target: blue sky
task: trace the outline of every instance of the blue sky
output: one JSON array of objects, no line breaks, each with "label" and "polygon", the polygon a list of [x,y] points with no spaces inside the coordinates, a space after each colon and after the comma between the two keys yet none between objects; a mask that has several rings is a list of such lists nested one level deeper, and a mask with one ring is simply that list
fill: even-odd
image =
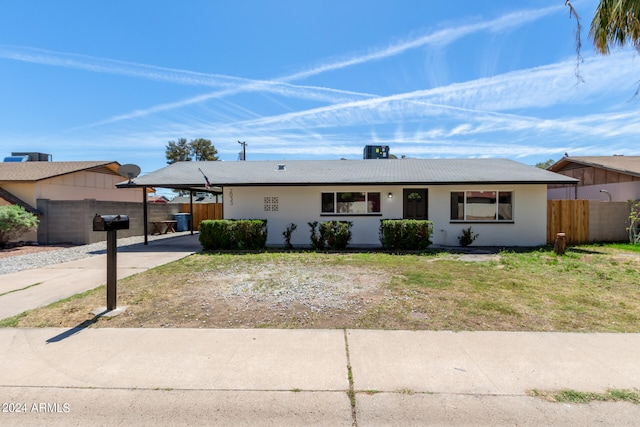
[{"label": "blue sky", "polygon": [[364,145],[390,145],[393,155],[421,158],[504,157],[530,164],[569,155],[640,155],[640,98],[633,98],[640,76],[640,60],[632,49],[615,50],[607,57],[596,55],[586,36],[597,0],[573,0],[583,22],[582,82],[576,78],[575,25],[563,0],[448,0],[359,0],[109,1],[2,1],[0,5],[0,145],[3,158],[13,151],[38,151],[53,154],[53,160],[107,160],[138,164],[144,174],[166,166],[165,147],[170,140],[201,138],[211,139],[223,161],[236,161],[241,148],[237,141],[247,141],[247,160],[361,158]]}]

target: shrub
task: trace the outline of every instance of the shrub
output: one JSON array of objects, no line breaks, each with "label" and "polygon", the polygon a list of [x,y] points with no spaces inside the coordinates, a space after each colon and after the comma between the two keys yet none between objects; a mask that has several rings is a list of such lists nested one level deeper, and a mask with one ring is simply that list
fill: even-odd
[{"label": "shrub", "polygon": [[292,249],[293,247],[291,243],[291,239],[293,231],[297,230],[297,225],[293,223],[289,223],[291,224],[288,224],[284,232],[282,233],[285,241],[285,248],[288,249]]},{"label": "shrub", "polygon": [[309,222],[308,224],[310,228],[310,237],[311,245],[312,249],[317,250],[324,249],[324,238],[321,234],[319,230],[317,230],[319,224],[317,220],[313,222]]},{"label": "shrub", "polygon": [[467,246],[474,242],[475,241],[479,235],[477,233],[473,233],[472,230],[471,226],[466,229],[463,229],[461,234],[458,238],[459,242],[461,246]]},{"label": "shrub", "polygon": [[383,248],[389,249],[410,250],[423,250],[432,244],[431,238],[433,231],[433,221],[424,220],[400,219],[397,220],[383,219],[380,225],[380,238]]},{"label": "shrub", "polygon": [[0,247],[4,247],[12,240],[16,239],[26,232],[35,230],[38,224],[38,220],[36,216],[28,212],[20,206],[16,205],[12,205],[8,206],[0,206]]},{"label": "shrub", "polygon": [[353,224],[351,221],[327,221],[320,223],[316,221],[308,223],[311,233],[311,248],[318,250],[327,247],[330,249],[345,249],[348,245],[352,237],[351,228]]},{"label": "shrub", "polygon": [[321,228],[321,234],[325,239],[327,246],[331,249],[336,249],[338,250],[345,249],[348,245],[352,237],[351,228],[354,222],[348,221],[327,221],[322,223]]},{"label": "shrub", "polygon": [[629,239],[630,243],[635,244],[640,244],[640,199],[635,201],[630,201],[630,205],[629,226],[627,230],[629,233]]},{"label": "shrub", "polygon": [[204,250],[235,250],[239,249],[250,250],[257,250],[262,249],[266,246],[267,232],[267,220],[205,220],[200,223],[199,230],[199,240],[202,245]]}]

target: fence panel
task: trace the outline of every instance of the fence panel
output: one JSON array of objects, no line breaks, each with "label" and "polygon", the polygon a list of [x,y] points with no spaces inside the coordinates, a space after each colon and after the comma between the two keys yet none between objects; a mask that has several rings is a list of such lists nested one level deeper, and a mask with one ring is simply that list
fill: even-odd
[{"label": "fence panel", "polygon": [[[222,203],[194,203],[193,208],[192,217],[194,230],[197,230],[201,221],[209,219],[223,219],[223,212]],[[181,206],[181,212],[189,212],[190,204],[188,203],[182,203]]]},{"label": "fence panel", "polygon": [[557,233],[564,232],[566,235],[567,244],[580,244],[589,242],[589,200],[547,200],[547,244],[554,244]]}]

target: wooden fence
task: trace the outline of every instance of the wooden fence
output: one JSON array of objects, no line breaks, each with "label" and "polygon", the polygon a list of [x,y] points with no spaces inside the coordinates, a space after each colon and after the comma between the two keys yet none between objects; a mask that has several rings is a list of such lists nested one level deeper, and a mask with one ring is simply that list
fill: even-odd
[{"label": "wooden fence", "polygon": [[[193,206],[192,219],[193,217],[193,226],[194,230],[197,230],[201,221],[208,219],[223,219],[223,203],[194,203]],[[181,212],[188,213],[190,208],[190,203],[182,203],[181,206]]]},{"label": "wooden fence", "polygon": [[566,235],[567,244],[580,244],[589,242],[589,200],[547,200],[547,243],[552,245],[555,241],[557,233],[564,232]]}]

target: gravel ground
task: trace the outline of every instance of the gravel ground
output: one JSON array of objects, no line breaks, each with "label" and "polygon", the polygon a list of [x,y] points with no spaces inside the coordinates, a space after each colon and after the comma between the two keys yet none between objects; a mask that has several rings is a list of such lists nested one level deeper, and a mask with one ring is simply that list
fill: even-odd
[{"label": "gravel ground", "polygon": [[[85,245],[67,247],[57,246],[41,246],[35,245],[31,246],[27,245],[0,252],[0,275],[12,273],[24,270],[42,267],[76,260],[106,253],[106,241]],[[144,236],[133,236],[135,237],[122,238],[117,240],[118,247],[144,243]],[[149,241],[170,237],[174,237],[176,234],[167,235],[148,236]]]}]

